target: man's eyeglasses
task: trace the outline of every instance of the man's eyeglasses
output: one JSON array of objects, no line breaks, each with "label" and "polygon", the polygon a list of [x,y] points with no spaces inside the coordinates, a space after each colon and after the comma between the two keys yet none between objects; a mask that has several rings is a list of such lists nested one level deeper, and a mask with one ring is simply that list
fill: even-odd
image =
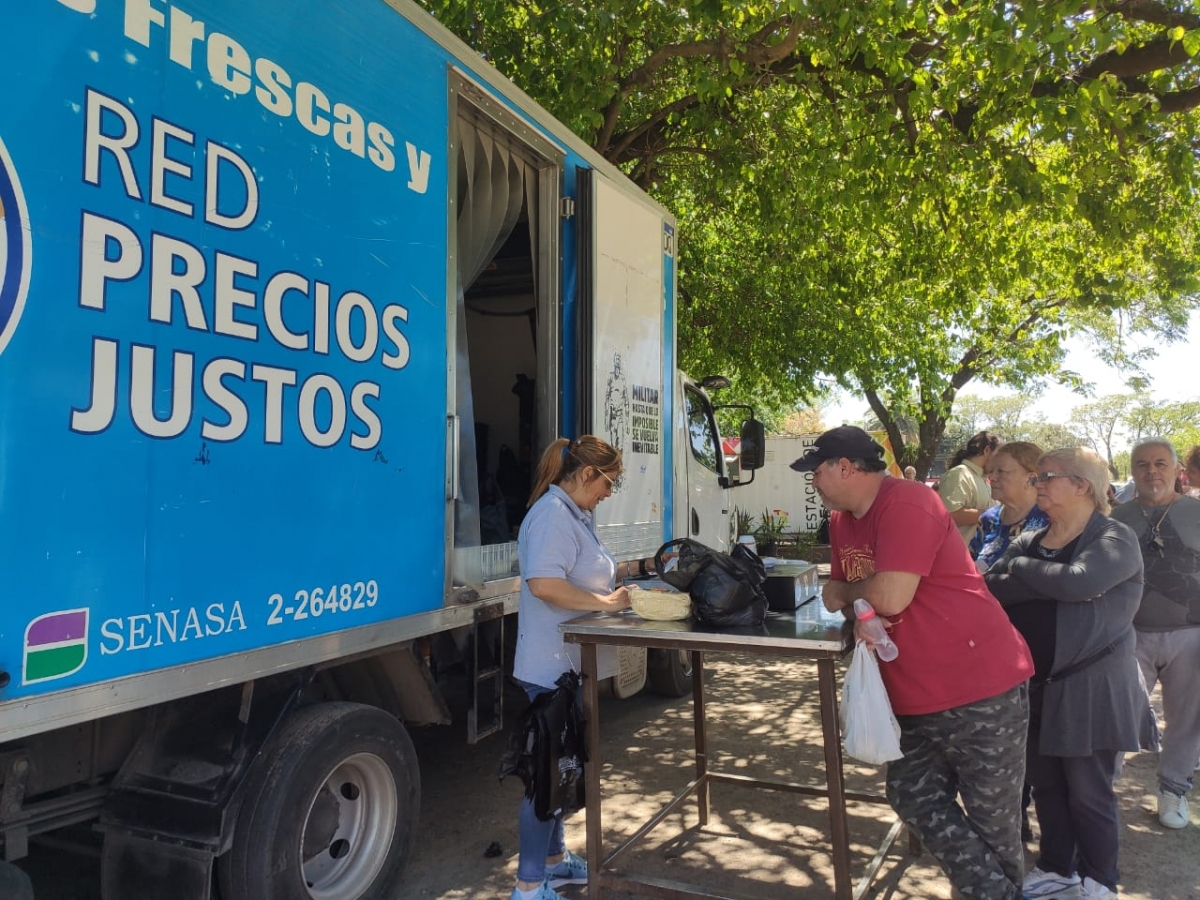
[{"label": "man's eyeglasses", "polygon": [[1051,472],[1046,472],[1030,476],[1030,484],[1045,484],[1057,478],[1074,478],[1078,476],[1067,473]]}]

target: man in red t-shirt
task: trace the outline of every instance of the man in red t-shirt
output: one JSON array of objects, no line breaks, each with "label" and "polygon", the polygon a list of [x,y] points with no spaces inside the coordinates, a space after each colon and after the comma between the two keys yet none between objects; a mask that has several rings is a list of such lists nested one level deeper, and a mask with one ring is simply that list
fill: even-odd
[{"label": "man in red t-shirt", "polygon": [[842,426],[823,433],[807,453],[791,465],[794,470],[813,472],[813,486],[831,512],[832,571],[822,597],[828,610],[849,610],[856,598],[864,598],[885,618],[900,655],[879,667],[901,730],[902,758],[887,766],[888,801],[941,865],[954,886],[966,896],[986,900],[1020,900],[1025,854],[1020,837],[1020,814],[1028,715],[1027,682],[1034,669],[1027,646],[982,580],[953,521],[938,497],[924,485],[887,476],[882,447],[860,428]]}]

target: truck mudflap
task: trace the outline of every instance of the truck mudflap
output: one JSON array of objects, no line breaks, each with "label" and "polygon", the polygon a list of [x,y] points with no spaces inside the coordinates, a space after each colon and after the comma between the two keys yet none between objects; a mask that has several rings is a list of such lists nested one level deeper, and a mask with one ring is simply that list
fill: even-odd
[{"label": "truck mudflap", "polygon": [[115,777],[99,824],[103,831],[124,830],[152,833],[166,841],[203,847],[219,852],[228,846],[232,829],[228,818],[246,774],[264,743],[297,704],[315,674],[309,669],[200,695],[151,709],[138,742]]},{"label": "truck mudflap", "polygon": [[420,791],[417,759],[404,726],[389,712],[359,703],[330,701],[299,705],[307,688],[320,689],[309,670],[152,709],[143,736],[114,780],[99,823],[104,835],[101,883],[103,900],[168,896],[182,900],[208,900],[215,872],[224,897],[241,900],[306,896],[304,889],[349,900],[363,895],[392,896],[415,836]]}]

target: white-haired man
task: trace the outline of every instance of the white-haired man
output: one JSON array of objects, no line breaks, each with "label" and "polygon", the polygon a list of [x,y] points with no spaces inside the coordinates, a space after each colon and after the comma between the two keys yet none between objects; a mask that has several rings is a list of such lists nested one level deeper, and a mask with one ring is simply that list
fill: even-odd
[{"label": "white-haired man", "polygon": [[1137,638],[1136,652],[1148,689],[1161,682],[1166,727],[1162,737],[1158,773],[1159,784],[1158,815],[1163,827],[1181,829],[1190,822],[1186,795],[1193,785],[1193,774],[1200,752],[1200,500],[1176,492],[1180,464],[1172,443],[1158,438],[1139,442],[1131,452],[1132,476],[1136,486],[1135,501],[1116,507],[1111,515],[1134,529],[1142,547],[1146,580],[1142,600],[1134,621]]}]

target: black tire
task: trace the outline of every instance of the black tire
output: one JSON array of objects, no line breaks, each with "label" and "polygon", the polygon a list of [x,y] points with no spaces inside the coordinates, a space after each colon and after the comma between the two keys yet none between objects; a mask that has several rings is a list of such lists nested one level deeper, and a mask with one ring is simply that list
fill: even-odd
[{"label": "black tire", "polygon": [[688,695],[692,692],[693,675],[691,663],[686,651],[652,649],[648,661],[647,681],[650,688],[654,693],[664,696],[677,698]]},{"label": "black tire", "polygon": [[330,701],[294,711],[266,745],[248,775],[231,849],[216,861],[222,900],[390,900],[400,894],[400,880],[416,834],[420,796],[418,761],[410,738],[400,721],[373,706]]}]

